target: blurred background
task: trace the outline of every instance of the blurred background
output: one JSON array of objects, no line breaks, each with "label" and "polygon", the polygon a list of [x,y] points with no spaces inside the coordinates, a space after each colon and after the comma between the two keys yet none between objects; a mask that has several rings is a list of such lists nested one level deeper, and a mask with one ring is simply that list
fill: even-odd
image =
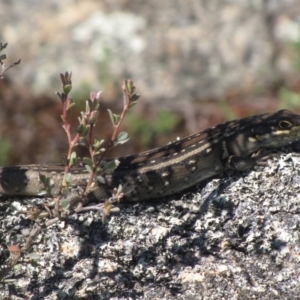
[{"label": "blurred background", "polygon": [[60,162],[62,154],[67,152],[67,141],[61,126],[61,104],[55,92],[62,92],[59,74],[72,70],[73,88],[71,95],[77,104],[73,122],[75,131],[78,112],[83,109],[91,90],[102,91],[101,118],[98,123],[97,136],[108,138],[112,132],[106,109],[110,107],[116,114],[122,111],[121,85],[124,79],[132,79],[141,97],[138,105],[134,107],[128,115],[122,129],[127,131],[131,138],[129,142],[116,148],[110,155],[124,155],[163,145],[179,136],[190,134],[226,120],[286,108],[300,113],[300,0],[184,0],[145,1],[129,0],[64,0],[1,0],[0,5],[0,42],[9,44],[3,52],[7,55],[6,66],[21,58],[21,64],[9,70],[0,81],[0,164]]}]

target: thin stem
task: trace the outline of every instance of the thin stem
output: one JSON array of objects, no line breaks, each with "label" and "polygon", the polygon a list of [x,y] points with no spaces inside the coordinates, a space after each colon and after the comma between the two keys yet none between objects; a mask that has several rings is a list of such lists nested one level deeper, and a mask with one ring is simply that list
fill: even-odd
[{"label": "thin stem", "polygon": [[96,175],[97,169],[100,163],[107,154],[112,148],[116,140],[118,131],[127,111],[129,107],[130,101],[128,104],[124,106],[123,110],[118,123],[114,127],[113,133],[109,143],[105,150],[101,153],[100,157],[97,159],[97,163],[95,165],[93,156],[92,154],[93,167],[92,172],[90,175],[89,180],[86,186],[85,190],[83,194],[84,196],[88,196],[87,195]]}]

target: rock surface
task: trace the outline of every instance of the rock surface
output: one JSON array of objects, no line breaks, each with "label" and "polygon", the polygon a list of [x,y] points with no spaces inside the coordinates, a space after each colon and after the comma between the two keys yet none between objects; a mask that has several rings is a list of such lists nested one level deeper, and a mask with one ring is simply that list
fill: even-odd
[{"label": "rock surface", "polygon": [[[100,214],[93,212],[88,212],[72,217],[67,221],[58,223],[46,229],[36,237],[33,247],[1,284],[0,299],[195,299],[295,299],[300,295],[299,274],[300,237],[299,233],[300,219],[299,187],[300,177],[300,154],[292,153],[281,152],[270,159],[265,167],[258,167],[247,173],[228,173],[218,179],[213,179],[185,195],[175,195],[168,199],[142,203],[120,203],[120,212],[111,215],[107,224],[102,226]],[[33,223],[17,213],[16,208],[25,207],[36,200],[10,199],[0,201],[0,263],[3,267],[8,255],[6,245],[22,243]]]}]

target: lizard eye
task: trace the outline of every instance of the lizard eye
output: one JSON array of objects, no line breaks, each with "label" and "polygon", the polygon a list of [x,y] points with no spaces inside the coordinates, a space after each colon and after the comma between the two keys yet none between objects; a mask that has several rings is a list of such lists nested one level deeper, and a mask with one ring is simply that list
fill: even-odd
[{"label": "lizard eye", "polygon": [[284,120],[279,122],[279,127],[282,129],[287,129],[292,127],[292,124],[288,121]]}]

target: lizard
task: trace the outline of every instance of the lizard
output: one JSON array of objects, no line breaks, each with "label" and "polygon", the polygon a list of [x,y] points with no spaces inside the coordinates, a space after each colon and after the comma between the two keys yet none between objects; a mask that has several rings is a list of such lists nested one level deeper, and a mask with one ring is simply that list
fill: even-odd
[{"label": "lizard", "polygon": [[[180,192],[205,180],[231,169],[239,171],[246,171],[259,164],[266,154],[252,155],[266,149],[272,150],[286,146],[300,139],[300,115],[287,110],[281,110],[277,112],[261,114],[223,123],[173,142],[159,148],[137,154],[129,155],[117,158],[120,162],[117,168],[110,173],[104,174],[105,184],[99,182],[92,188],[89,196],[99,201],[104,201],[110,197],[112,189],[120,184],[128,184],[134,187],[124,198],[129,201],[138,201],[154,199]],[[64,166],[52,164],[38,165],[31,165],[0,167],[0,195],[37,196],[42,187],[38,174],[43,174],[52,178],[54,184],[52,192],[54,196],[59,193],[63,176]],[[77,187],[84,187],[87,183],[89,175],[84,166],[79,166],[72,169],[72,186]]]}]

